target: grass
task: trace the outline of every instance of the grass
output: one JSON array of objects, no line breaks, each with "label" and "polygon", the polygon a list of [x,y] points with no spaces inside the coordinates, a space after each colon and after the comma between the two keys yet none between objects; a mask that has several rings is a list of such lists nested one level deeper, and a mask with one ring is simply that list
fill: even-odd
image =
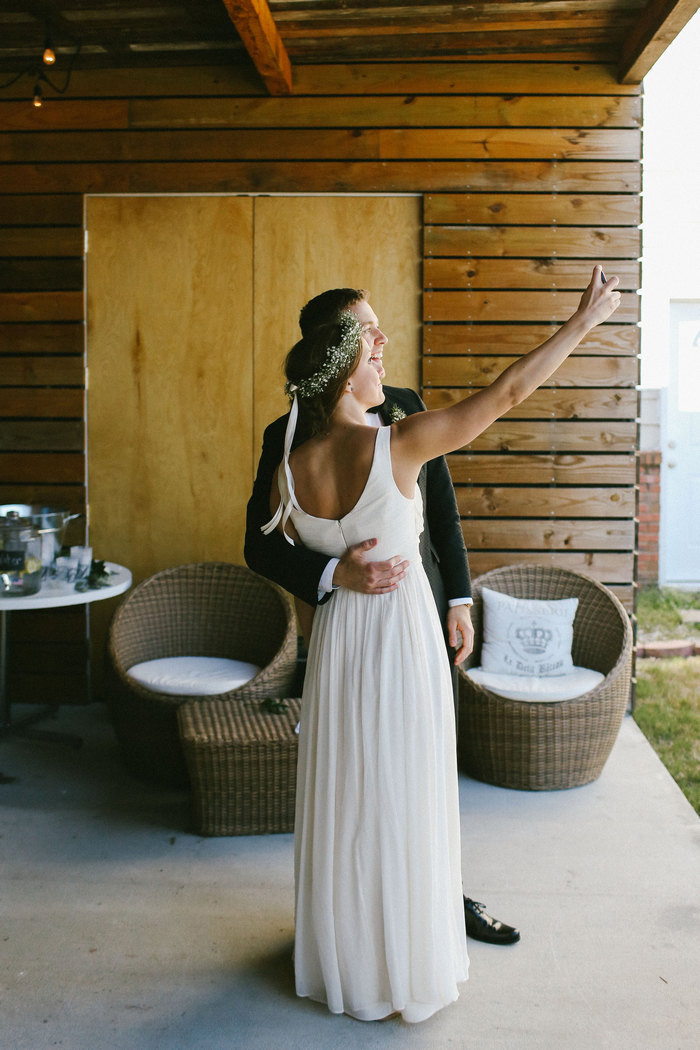
[{"label": "grass", "polygon": [[637,699],[634,714],[636,722],[696,812],[700,815],[700,657],[659,659],[640,659],[637,664]]},{"label": "grass", "polygon": [[[691,658],[641,659],[637,660],[637,686],[635,720],[695,810],[700,815],[700,655]],[[681,615],[683,609],[700,609],[700,594],[648,587],[641,590],[637,609],[639,642],[691,637],[700,641],[700,625],[684,622]]]},{"label": "grass", "polygon": [[682,614],[685,610],[700,609],[700,592],[681,591],[669,588],[659,588],[655,586],[648,586],[640,589],[637,603],[638,641],[651,641],[692,638],[700,640],[700,623],[692,623],[684,622]]}]

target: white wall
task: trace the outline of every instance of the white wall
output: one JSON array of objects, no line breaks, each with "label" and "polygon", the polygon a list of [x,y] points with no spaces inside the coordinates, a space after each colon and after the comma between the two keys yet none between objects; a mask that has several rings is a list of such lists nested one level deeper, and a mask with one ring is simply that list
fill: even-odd
[{"label": "white wall", "polygon": [[669,300],[674,299],[700,300],[700,62],[700,11],[693,18],[660,58],[644,80],[642,316],[641,382],[643,387],[665,387],[668,383],[669,330]]}]

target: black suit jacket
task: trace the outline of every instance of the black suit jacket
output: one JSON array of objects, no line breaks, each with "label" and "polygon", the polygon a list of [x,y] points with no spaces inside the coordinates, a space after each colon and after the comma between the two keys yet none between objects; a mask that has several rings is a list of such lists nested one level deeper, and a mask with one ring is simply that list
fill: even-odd
[{"label": "black suit jacket", "polygon": [[[247,507],[245,559],[251,569],[277,583],[294,595],[313,606],[317,604],[319,580],[329,560],[327,556],[298,545],[292,547],[277,530],[266,536],[259,529],[270,519],[270,493],[275,472],[282,459],[284,438],[288,415],[275,419],[265,430],[262,450],[252,494]],[[448,599],[471,597],[471,585],[467,558],[453,486],[444,456],[424,464],[418,477],[424,504],[424,529],[420,546],[421,556],[440,614],[444,618]],[[407,415],[426,408],[419,396],[413,390],[384,386],[386,399],[379,411],[384,423],[392,422],[392,409],[397,407]],[[297,425],[293,448],[308,438],[302,425]]]}]

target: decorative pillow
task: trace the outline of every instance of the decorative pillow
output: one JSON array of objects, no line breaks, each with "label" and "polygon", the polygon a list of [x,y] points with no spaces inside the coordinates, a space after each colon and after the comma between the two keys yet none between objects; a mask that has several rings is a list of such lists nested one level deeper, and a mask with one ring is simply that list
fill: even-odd
[{"label": "decorative pillow", "polygon": [[565,675],[547,676],[533,676],[502,674],[487,672],[480,668],[470,668],[464,673],[479,686],[497,695],[511,700],[531,702],[552,702],[568,700],[581,696],[595,688],[605,679],[603,674],[590,669],[574,667],[573,672]]},{"label": "decorative pillow", "polygon": [[573,634],[573,623],[578,604],[578,598],[555,600],[519,599],[482,587],[484,614],[484,637],[481,656],[481,666],[484,671],[521,676],[557,676],[571,673],[574,669],[571,653]]},{"label": "decorative pillow", "polygon": [[141,662],[128,669],[128,676],[147,689],[169,695],[208,696],[226,693],[238,688],[259,673],[260,668],[250,663],[215,657],[170,657]]}]

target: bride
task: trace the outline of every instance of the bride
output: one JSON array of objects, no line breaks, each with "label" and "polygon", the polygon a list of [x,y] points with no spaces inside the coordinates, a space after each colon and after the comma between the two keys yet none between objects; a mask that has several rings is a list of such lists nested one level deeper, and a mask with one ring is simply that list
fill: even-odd
[{"label": "bride", "polygon": [[[286,360],[287,390],[293,397],[283,457],[271,495],[272,518],[264,530],[280,529],[288,540],[336,557],[370,535],[378,538],[370,556],[381,561],[399,553],[411,564],[397,590],[376,596],[339,588],[331,602],[298,610],[309,648],[300,729],[295,832],[295,969],[297,993],[362,1020],[377,1020],[398,1013],[408,1022],[420,1022],[456,999],[468,970],[462,896],[458,789],[452,685],[442,629],[417,547],[423,519],[417,477],[423,462],[463,447],[546,380],[594,326],[606,320],[621,301],[615,276],[606,283],[598,265],[575,313],[550,339],[512,364],[487,388],[446,409],[417,413],[381,429],[367,427],[363,414],[385,398],[362,325],[351,311],[294,345]],[[312,437],[291,452],[298,412],[304,412]]]}]

